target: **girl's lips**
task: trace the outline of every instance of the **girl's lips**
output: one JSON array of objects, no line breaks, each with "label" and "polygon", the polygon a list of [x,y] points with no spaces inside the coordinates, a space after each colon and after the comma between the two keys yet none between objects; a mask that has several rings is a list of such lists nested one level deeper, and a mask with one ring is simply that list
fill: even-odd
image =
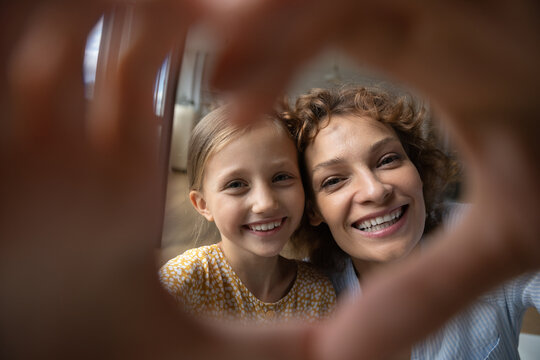
[{"label": "girl's lips", "polygon": [[244,225],[243,227],[249,231],[255,234],[260,235],[270,235],[275,233],[281,229],[283,225],[287,218],[284,217],[279,219],[261,222],[258,222]]},{"label": "girl's lips", "polygon": [[352,226],[356,229],[362,232],[362,235],[368,237],[383,237],[391,235],[400,229],[405,223],[407,216],[408,205],[404,205],[385,214],[381,214],[380,216],[370,217],[370,218],[355,222]]}]

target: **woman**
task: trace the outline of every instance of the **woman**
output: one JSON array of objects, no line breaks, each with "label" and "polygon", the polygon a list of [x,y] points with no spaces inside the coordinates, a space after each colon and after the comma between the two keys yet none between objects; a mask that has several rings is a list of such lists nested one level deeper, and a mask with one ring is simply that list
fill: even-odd
[{"label": "woman", "polygon": [[[423,243],[422,239],[439,224],[448,211],[453,222],[457,220],[456,212],[444,206],[445,190],[457,173],[457,165],[437,147],[424,120],[424,112],[410,100],[381,91],[352,87],[336,90],[315,90],[297,100],[295,112],[290,117],[297,122],[299,148],[303,155],[303,168],[308,196],[308,220],[312,226],[310,234],[304,234],[311,259],[330,270],[337,293],[347,290],[358,294],[364,275],[418,252]],[[479,359],[508,359],[519,358],[517,348],[522,316],[527,307],[534,306],[540,309],[540,274],[524,275],[487,294],[447,324],[442,330],[414,348],[411,355],[413,359]],[[467,209],[461,209],[457,214],[462,216]]]}]

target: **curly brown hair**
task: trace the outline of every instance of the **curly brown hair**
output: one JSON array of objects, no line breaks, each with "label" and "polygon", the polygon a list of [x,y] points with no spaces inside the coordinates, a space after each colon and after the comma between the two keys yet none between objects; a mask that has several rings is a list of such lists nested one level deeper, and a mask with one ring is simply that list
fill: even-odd
[{"label": "curly brown hair", "polygon": [[[427,214],[424,235],[439,225],[443,217],[444,209],[443,203],[448,194],[447,190],[450,184],[455,184],[460,172],[457,161],[441,150],[431,122],[427,120],[427,112],[424,106],[418,103],[409,95],[398,95],[381,89],[350,86],[332,89],[313,89],[308,93],[299,97],[293,109],[286,104],[282,115],[294,129],[297,145],[301,154],[300,163],[306,194],[306,214],[314,209],[313,192],[309,183],[303,155],[307,146],[312,143],[320,130],[327,126],[333,115],[353,114],[374,119],[390,126],[396,133],[410,159],[417,169],[423,182],[423,191]],[[325,223],[315,227],[309,224],[309,218],[305,215],[295,246],[310,258],[313,263],[328,268],[342,268],[346,254],[338,247]]]}]

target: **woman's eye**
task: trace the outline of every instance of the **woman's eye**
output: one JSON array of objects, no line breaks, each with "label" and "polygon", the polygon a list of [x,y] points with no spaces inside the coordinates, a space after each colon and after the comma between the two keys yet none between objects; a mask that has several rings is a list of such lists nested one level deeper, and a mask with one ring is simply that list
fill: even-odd
[{"label": "woman's eye", "polygon": [[285,173],[281,174],[276,175],[273,179],[273,182],[277,182],[284,181],[294,178],[290,175]]},{"label": "woman's eye", "polygon": [[341,182],[342,180],[341,178],[335,177],[334,178],[330,178],[325,180],[321,185],[321,188],[328,188],[333,186]]},{"label": "woman's eye", "polygon": [[387,155],[382,158],[379,163],[379,166],[382,166],[390,164],[400,160],[400,156],[396,154],[389,154],[391,155]]}]

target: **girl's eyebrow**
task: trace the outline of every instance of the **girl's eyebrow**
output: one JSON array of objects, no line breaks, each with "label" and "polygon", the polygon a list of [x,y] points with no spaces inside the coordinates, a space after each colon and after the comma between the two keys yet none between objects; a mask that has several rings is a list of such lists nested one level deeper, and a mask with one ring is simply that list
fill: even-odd
[{"label": "girl's eyebrow", "polygon": [[[334,166],[344,162],[345,161],[340,155],[334,158],[320,163],[313,167],[312,174],[316,173],[316,172],[325,168]],[[394,142],[400,142],[398,138],[392,136],[388,136],[370,145],[368,152],[371,153],[375,152],[389,143]]]},{"label": "girl's eyebrow", "polygon": [[[240,164],[236,164],[229,167],[221,172],[217,177],[218,180],[225,179],[233,177],[241,177],[245,172],[245,168]],[[267,168],[273,168],[288,167],[293,166],[297,168],[296,161],[287,157],[281,157],[267,162]]]}]

